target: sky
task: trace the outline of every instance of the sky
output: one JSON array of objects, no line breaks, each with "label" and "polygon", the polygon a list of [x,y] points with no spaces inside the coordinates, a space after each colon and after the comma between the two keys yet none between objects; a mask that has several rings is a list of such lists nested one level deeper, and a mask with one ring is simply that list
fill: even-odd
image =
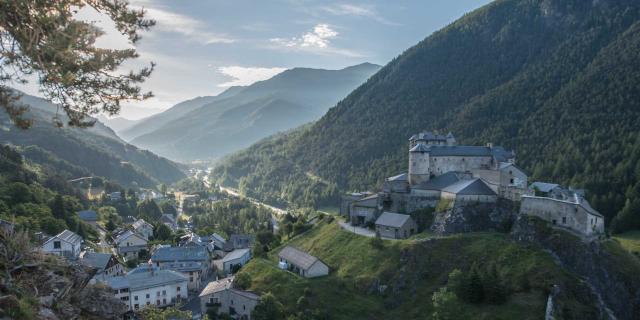
[{"label": "sky", "polygon": [[[141,33],[142,39],[135,45],[141,58],[126,64],[124,68],[135,68],[153,62],[157,63],[154,73],[143,85],[143,89],[152,91],[155,96],[143,102],[124,102],[120,116],[130,119],[138,119],[166,109],[179,102],[199,96],[216,95],[230,86],[243,85],[266,79],[289,68],[302,67],[337,69],[365,62],[383,65],[432,33],[490,1],[488,0],[407,0],[385,1],[246,0],[131,0],[132,5],[147,10],[147,16],[158,23],[150,31]],[[109,48],[128,48],[132,46],[125,38],[117,33],[108,19],[86,8],[78,14],[78,18],[94,22],[107,33],[96,41],[98,46]],[[37,95],[37,86],[32,83],[18,89]]]}]

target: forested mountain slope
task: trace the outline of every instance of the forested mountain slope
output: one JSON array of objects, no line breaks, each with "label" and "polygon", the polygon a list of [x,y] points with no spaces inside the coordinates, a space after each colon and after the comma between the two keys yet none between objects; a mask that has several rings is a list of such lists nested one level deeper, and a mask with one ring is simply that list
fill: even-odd
[{"label": "forested mountain slope", "polygon": [[[181,161],[217,158],[246,147],[261,139],[277,132],[288,130],[319,118],[331,107],[378,70],[380,66],[366,63],[338,70],[328,70],[304,68],[296,68],[285,71],[267,80],[258,82],[243,88],[232,88],[213,98],[209,97],[210,101],[160,125],[155,129],[132,139],[131,143],[164,156]],[[129,131],[136,130],[142,125],[137,125],[123,134],[128,135]],[[143,124],[152,125],[155,120],[151,119]]]},{"label": "forested mountain slope", "polygon": [[384,178],[406,170],[408,136],[422,130],[452,131],[463,144],[484,144],[490,141],[516,151],[519,164],[536,179],[549,180],[587,189],[589,201],[610,220],[619,212],[624,212],[623,225],[640,224],[631,214],[640,204],[640,3],[630,0],[583,1],[579,0],[498,0],[463,17],[454,23],[433,34],[392,61],[314,124],[289,133],[267,139],[229,158],[215,169],[213,175],[218,181],[239,186],[244,192],[271,202],[293,202],[299,205],[338,204],[339,191],[370,189],[380,185]]},{"label": "forested mountain slope", "polygon": [[147,151],[141,150],[123,141],[109,128],[98,122],[91,128],[83,129],[66,127],[62,128],[56,128],[51,120],[55,115],[56,107],[45,100],[24,94],[20,101],[32,107],[27,115],[35,121],[33,127],[27,130],[21,130],[12,125],[5,112],[0,111],[0,144],[10,144],[23,147],[22,152],[25,157],[34,162],[58,171],[61,176],[70,179],[93,175],[107,178],[125,186],[131,186],[134,182],[138,185],[144,187],[154,187],[160,183],[172,183],[186,177],[175,163]]}]

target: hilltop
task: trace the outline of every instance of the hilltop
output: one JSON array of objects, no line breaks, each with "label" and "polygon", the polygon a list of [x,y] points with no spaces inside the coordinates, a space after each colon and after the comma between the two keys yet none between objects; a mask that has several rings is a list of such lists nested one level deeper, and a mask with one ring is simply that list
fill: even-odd
[{"label": "hilltop", "polygon": [[407,162],[406,145],[412,133],[427,129],[438,129],[440,133],[455,132],[461,144],[482,145],[493,142],[515,151],[519,165],[532,174],[532,180],[547,180],[586,189],[589,202],[610,221],[619,213],[624,213],[615,230],[640,226],[639,219],[630,218],[640,202],[640,136],[636,128],[640,118],[639,80],[640,3],[632,1],[499,0],[468,14],[405,51],[341,101],[317,122],[287,133],[271,137],[229,157],[214,169],[214,181],[238,188],[246,194],[272,203],[311,206],[337,205],[341,191],[378,189],[385,178],[405,171]]},{"label": "hilltop", "polygon": [[304,68],[295,68],[287,70],[267,80],[258,82],[246,87],[233,87],[214,97],[201,97],[183,102],[122,132],[123,136],[133,144],[172,159],[187,161],[198,159],[215,159],[249,146],[261,139],[275,133],[288,130],[319,118],[331,107],[378,70],[381,66],[365,63],[339,70],[331,70]]},{"label": "hilltop", "polygon": [[[585,283],[556,263],[553,256],[540,247],[512,241],[508,234],[490,233],[478,233],[462,234],[444,237],[434,237],[425,232],[409,240],[395,241],[384,241],[379,247],[373,246],[371,239],[342,230],[335,221],[329,223],[327,217],[309,231],[295,238],[286,244],[302,249],[319,258],[332,268],[329,276],[313,279],[307,279],[279,269],[277,265],[277,253],[284,245],[273,250],[266,259],[255,258],[240,271],[250,274],[253,280],[251,289],[260,292],[272,292],[283,304],[288,314],[299,312],[303,309],[320,310],[320,314],[332,319],[362,319],[429,318],[434,310],[431,300],[433,292],[447,285],[449,274],[456,268],[467,274],[473,267],[484,271],[495,265],[499,281],[506,287],[507,299],[501,304],[484,302],[479,304],[460,302],[453,318],[500,319],[539,319],[544,317],[548,296],[553,285],[559,286],[561,294],[554,295],[554,308],[556,315],[564,319],[596,319],[599,313],[597,301]],[[633,270],[640,270],[640,264],[629,255],[619,256],[620,245],[609,239],[603,249],[617,254],[619,265],[625,265],[626,277],[633,277]],[[575,242],[562,232],[556,232],[556,236],[566,240],[565,247]],[[299,298],[306,296],[306,302],[301,306]]]}]

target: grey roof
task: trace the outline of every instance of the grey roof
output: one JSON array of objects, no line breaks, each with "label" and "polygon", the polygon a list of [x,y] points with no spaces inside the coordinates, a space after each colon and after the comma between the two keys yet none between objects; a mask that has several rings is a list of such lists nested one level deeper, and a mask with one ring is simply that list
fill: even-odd
[{"label": "grey roof", "polygon": [[403,173],[392,177],[387,178],[387,181],[408,181],[408,175],[407,173]]},{"label": "grey roof", "polygon": [[153,226],[144,220],[142,219],[137,219],[132,225],[133,228],[137,230],[138,229],[144,226],[147,226],[153,228]]},{"label": "grey roof", "polygon": [[298,249],[290,246],[286,246],[286,247],[282,249],[278,255],[279,257],[284,259],[302,269],[306,270],[310,268],[314,264],[320,260],[318,258]]},{"label": "grey roof", "polygon": [[410,149],[410,152],[430,152],[430,147],[422,143],[418,143],[417,145]]},{"label": "grey roof", "polygon": [[408,215],[389,212],[385,212],[376,220],[375,224],[378,225],[394,227],[398,228],[403,226],[407,221],[412,218]]},{"label": "grey roof", "polygon": [[83,264],[90,267],[96,268],[100,270],[104,270],[107,266],[112,257],[112,254],[91,252],[87,252],[81,257],[83,258],[79,261]]},{"label": "grey roof", "polygon": [[539,191],[547,193],[556,188],[559,187],[559,184],[548,183],[542,182],[535,182],[531,184],[531,188],[534,189],[538,189]]},{"label": "grey roof", "polygon": [[186,247],[163,247],[156,250],[153,254],[151,258],[152,262],[173,261],[200,261],[210,259],[207,251],[205,247],[199,246],[188,246]]},{"label": "grey roof", "polygon": [[82,242],[82,237],[68,230],[67,230],[62,231],[62,232],[46,241],[45,243],[50,241],[55,238],[59,239],[66,242],[73,244],[78,244]]},{"label": "grey roof", "polygon": [[359,200],[354,201],[353,204],[354,206],[365,207],[373,207],[373,208],[377,207],[378,200],[378,194],[374,194],[374,195],[369,196]]},{"label": "grey roof", "polygon": [[441,190],[461,180],[456,172],[451,171],[444,174],[435,177],[427,181],[425,181],[413,187],[413,188],[421,190]]},{"label": "grey roof", "polygon": [[138,290],[156,287],[171,284],[175,284],[184,282],[188,282],[188,278],[177,272],[169,270],[155,270],[152,272],[139,272],[111,278],[107,280],[108,285],[113,288],[130,288],[130,290]]},{"label": "grey roof", "polygon": [[118,244],[126,239],[131,236],[136,236],[145,241],[147,241],[144,237],[130,230],[126,230],[118,235],[114,240]]},{"label": "grey roof", "polygon": [[97,213],[95,211],[91,210],[82,210],[84,211],[79,211],[78,214],[79,218],[84,221],[97,221],[98,219]]},{"label": "grey roof", "polygon": [[214,234],[211,234],[210,238],[213,242],[213,240],[218,241],[222,243],[225,243],[226,241],[222,236],[216,233],[212,233]]},{"label": "grey roof", "polygon": [[244,249],[237,249],[230,252],[226,255],[225,256],[222,261],[225,262],[233,260],[240,258],[249,252],[250,252],[250,249],[246,248]]},{"label": "grey roof", "polygon": [[476,179],[462,180],[451,185],[443,189],[442,191],[456,194],[461,195],[497,195],[485,182],[480,179]]},{"label": "grey roof", "polygon": [[209,282],[199,295],[200,297],[204,296],[229,289],[231,288],[233,283],[234,278],[233,276],[231,277],[225,278],[218,280]]}]

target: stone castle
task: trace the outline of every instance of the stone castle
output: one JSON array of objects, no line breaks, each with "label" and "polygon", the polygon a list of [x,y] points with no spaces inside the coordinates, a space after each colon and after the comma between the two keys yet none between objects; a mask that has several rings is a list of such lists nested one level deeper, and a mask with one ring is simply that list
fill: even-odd
[{"label": "stone castle", "polygon": [[506,150],[502,147],[488,143],[484,146],[464,146],[458,144],[453,134],[442,135],[431,132],[424,132],[413,135],[409,140],[409,155],[408,172],[387,178],[381,191],[377,192],[352,193],[344,196],[341,206],[341,213],[354,225],[367,225],[375,222],[384,212],[406,214],[428,207],[436,207],[441,200],[450,202],[456,206],[481,203],[496,203],[500,198],[522,204],[520,213],[534,215],[560,226],[588,235],[604,232],[603,216],[590,207],[582,195],[565,190],[561,198],[548,195],[536,196],[533,188],[528,185],[528,174],[517,166],[515,152]]}]

